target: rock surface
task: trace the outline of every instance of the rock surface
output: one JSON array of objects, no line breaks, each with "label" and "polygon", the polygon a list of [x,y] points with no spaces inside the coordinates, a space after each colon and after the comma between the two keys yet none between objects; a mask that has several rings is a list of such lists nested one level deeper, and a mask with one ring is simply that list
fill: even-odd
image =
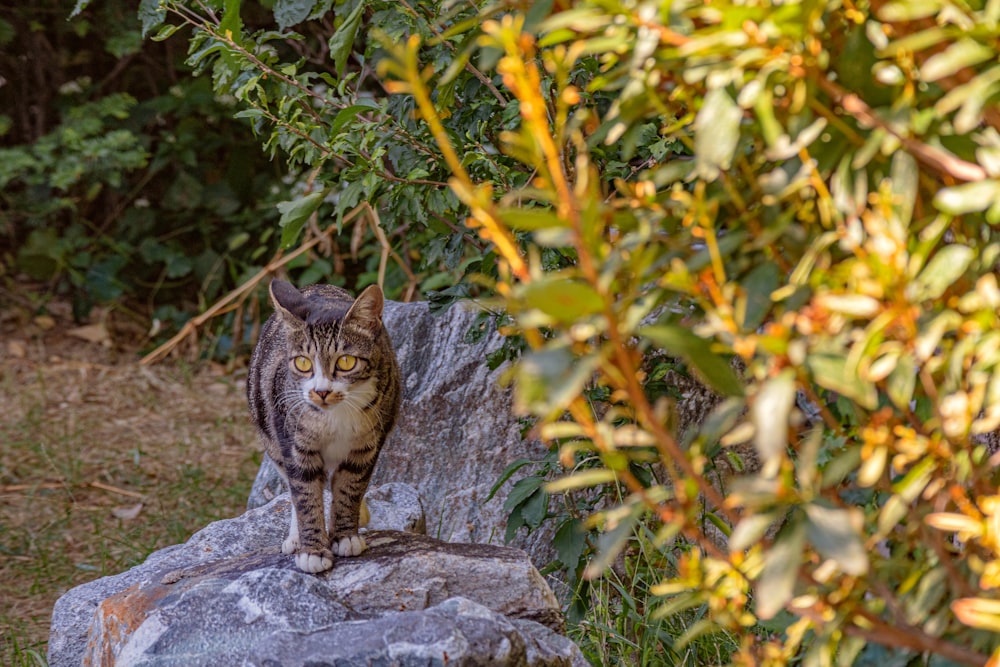
[{"label": "rock surface", "polygon": [[[519,458],[542,459],[547,451],[540,443],[522,439],[518,421],[512,413],[512,394],[499,386],[500,370],[490,371],[485,364],[486,356],[501,345],[503,339],[493,331],[485,332],[478,343],[465,342],[466,333],[475,322],[476,312],[471,305],[457,304],[440,314],[430,314],[427,303],[386,303],[384,319],[400,361],[404,397],[397,425],[381,453],[372,480],[373,486],[402,481],[417,488],[426,514],[426,534],[448,541],[503,544],[507,515],[502,506],[514,483],[507,482],[489,502],[485,500],[507,466]],[[511,545],[528,551],[537,567],[544,567],[554,556],[551,528],[546,526],[530,535],[520,534]],[[287,488],[266,457],[249,498],[248,508],[261,506]]]},{"label": "rock surface", "polygon": [[559,604],[524,552],[514,549],[484,545],[444,543],[425,536],[381,530],[367,532],[370,549],[357,558],[338,558],[332,571],[321,575],[304,574],[279,549],[291,513],[287,495],[237,518],[213,523],[185,543],[156,552],[141,566],[72,589],[55,604],[49,647],[49,662],[52,667],[87,665],[258,665],[271,667],[301,665],[587,665],[579,650],[562,635]]},{"label": "rock surface", "polygon": [[409,484],[394,482],[371,488],[365,495],[365,502],[370,516],[368,530],[393,530],[418,534],[426,534],[426,523],[422,503],[416,489]]}]

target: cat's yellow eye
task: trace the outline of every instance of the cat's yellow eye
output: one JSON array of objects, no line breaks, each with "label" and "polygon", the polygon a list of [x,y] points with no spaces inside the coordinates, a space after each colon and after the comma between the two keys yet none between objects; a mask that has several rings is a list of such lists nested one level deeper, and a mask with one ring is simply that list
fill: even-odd
[{"label": "cat's yellow eye", "polygon": [[295,368],[299,371],[303,373],[309,373],[312,369],[312,361],[308,357],[302,356],[296,356],[293,360],[293,364]]},{"label": "cat's yellow eye", "polygon": [[357,364],[357,358],[351,355],[342,355],[337,360],[336,365],[339,370],[347,372],[355,368]]}]

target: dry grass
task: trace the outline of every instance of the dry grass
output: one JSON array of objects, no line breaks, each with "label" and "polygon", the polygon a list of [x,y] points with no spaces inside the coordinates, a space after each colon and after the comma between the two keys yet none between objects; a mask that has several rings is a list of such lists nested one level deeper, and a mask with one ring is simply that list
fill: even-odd
[{"label": "dry grass", "polygon": [[142,561],[151,551],[182,541],[212,520],[241,514],[260,459],[245,405],[242,377],[215,367],[190,368],[176,363],[147,368],[138,366],[134,351],[88,342],[64,334],[71,324],[58,318],[37,320],[32,314],[5,304],[0,315],[0,456],[0,608],[0,665],[36,664],[32,652],[44,656],[53,602],[69,588],[104,575],[116,573]]}]

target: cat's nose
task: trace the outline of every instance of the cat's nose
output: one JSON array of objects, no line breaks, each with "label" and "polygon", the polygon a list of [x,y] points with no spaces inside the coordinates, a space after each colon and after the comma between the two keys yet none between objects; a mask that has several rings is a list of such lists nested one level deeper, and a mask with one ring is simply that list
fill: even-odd
[{"label": "cat's nose", "polygon": [[326,390],[314,390],[314,392],[321,400],[325,400],[326,398],[330,393],[330,391]]}]

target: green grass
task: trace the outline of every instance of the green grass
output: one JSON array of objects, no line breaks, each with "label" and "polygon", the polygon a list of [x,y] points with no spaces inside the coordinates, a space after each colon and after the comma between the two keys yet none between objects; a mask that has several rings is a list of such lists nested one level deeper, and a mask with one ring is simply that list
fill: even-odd
[{"label": "green grass", "polygon": [[47,663],[44,644],[33,646],[23,646],[21,642],[27,631],[16,628],[6,628],[4,635],[0,641],[0,654],[5,660],[4,664],[13,667],[45,667]]},{"label": "green grass", "polygon": [[[142,369],[132,364],[105,366],[83,362],[0,360],[0,443],[0,600],[0,665],[44,665],[52,606],[57,598],[68,589],[104,575],[115,574],[143,561],[152,551],[181,542],[212,521],[241,514],[260,460],[241,389],[229,378],[204,370],[188,375],[170,368]],[[136,518],[127,517],[141,503]]]},{"label": "green grass", "polygon": [[671,568],[672,555],[657,548],[651,542],[651,535],[640,527],[623,556],[600,578],[583,587],[587,612],[582,619],[568,624],[568,634],[577,644],[592,664],[607,667],[659,666],[694,667],[729,664],[731,655],[739,648],[739,639],[726,633],[698,634],[688,641],[684,637],[702,619],[705,609],[695,609],[667,617],[657,617],[655,598],[649,590],[664,578]]}]

